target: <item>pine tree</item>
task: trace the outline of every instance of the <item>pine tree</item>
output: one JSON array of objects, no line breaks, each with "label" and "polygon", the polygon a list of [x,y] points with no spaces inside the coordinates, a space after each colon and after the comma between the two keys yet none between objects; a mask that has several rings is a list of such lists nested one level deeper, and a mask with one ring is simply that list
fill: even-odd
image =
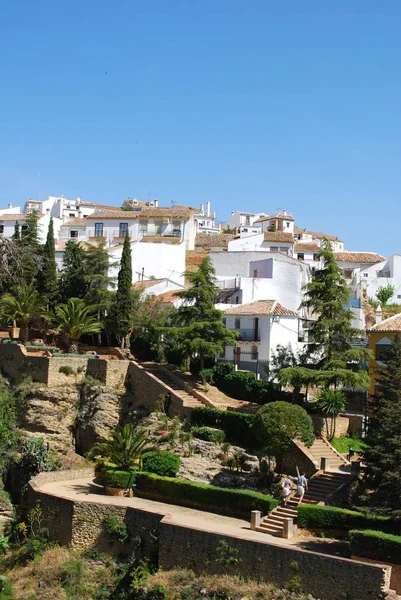
[{"label": "pine tree", "polygon": [[57,272],[55,256],[55,250],[54,233],[53,220],[51,217],[49,224],[47,237],[43,252],[41,267],[38,276],[38,287],[39,291],[44,297],[49,307],[54,308],[58,298],[58,291]]},{"label": "pine tree", "polygon": [[205,257],[196,272],[189,271],[184,274],[191,285],[188,289],[176,293],[184,302],[178,309],[174,319],[174,337],[179,341],[188,360],[198,355],[201,369],[204,369],[205,358],[211,358],[220,353],[226,344],[233,344],[237,336],[235,332],[228,330],[222,322],[223,312],[214,308],[214,299],[216,291],[215,280],[215,271],[209,257]]},{"label": "pine tree", "polygon": [[33,249],[37,249],[40,245],[39,240],[39,223],[38,225],[39,218],[39,213],[35,210],[28,214],[25,220],[26,227],[25,231],[21,232],[21,241],[24,246],[28,246]]},{"label": "pine tree", "polygon": [[[113,295],[112,289],[114,286],[114,278],[109,276],[109,270],[113,265],[110,261],[110,257],[106,247],[106,239],[100,238],[97,244],[89,245],[86,251],[86,264],[85,266],[87,274],[85,278],[87,283],[86,302],[96,310],[97,316],[97,320],[103,322],[110,307]],[[98,343],[101,344],[101,335],[99,332],[98,337]]]},{"label": "pine tree", "polygon": [[369,403],[368,410],[369,414],[368,431],[366,441],[369,447],[364,452],[363,459],[367,466],[366,473],[366,482],[373,493],[367,495],[369,505],[381,512],[388,512],[394,516],[401,517],[401,380],[401,336],[397,335],[388,354],[386,363],[379,371],[374,395]]},{"label": "pine tree", "polygon": [[62,300],[66,302],[69,298],[84,298],[87,291],[87,287],[85,267],[85,251],[79,243],[71,240],[66,242],[63,263],[63,271],[60,280],[60,296]]},{"label": "pine tree", "polygon": [[132,290],[132,261],[130,240],[127,234],[124,241],[121,260],[115,301],[112,312],[112,317],[116,334],[121,344],[121,348],[129,348],[132,329],[134,305],[134,298]]}]

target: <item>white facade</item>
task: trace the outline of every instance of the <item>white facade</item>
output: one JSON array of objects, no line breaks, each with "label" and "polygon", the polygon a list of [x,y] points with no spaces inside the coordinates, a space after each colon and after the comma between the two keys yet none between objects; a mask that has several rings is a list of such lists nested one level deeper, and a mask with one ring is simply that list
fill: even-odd
[{"label": "white facade", "polygon": [[321,247],[324,239],[328,239],[334,252],[340,252],[344,250],[344,242],[337,237],[333,236],[329,234],[322,233],[300,228],[296,226],[294,228],[294,236],[297,241],[304,243],[311,243],[315,244],[320,247]]},{"label": "white facade", "polygon": [[10,203],[7,208],[4,208],[0,209],[0,215],[11,214],[20,214],[21,212],[21,211],[20,207],[13,207]]},{"label": "white facade", "polygon": [[375,298],[377,292],[380,287],[385,287],[391,284],[395,289],[393,296],[388,301],[389,304],[401,304],[401,255],[397,254],[393,254],[390,258],[379,263],[366,267],[359,265],[352,272],[352,278],[349,283],[352,291],[352,295],[356,298],[362,298],[365,290],[367,297]]},{"label": "white facade", "polygon": [[232,211],[230,217],[227,222],[227,226],[231,229],[236,230],[243,226],[248,227],[246,226],[251,226],[259,219],[268,216],[264,213],[254,213],[243,211]]},{"label": "white facade", "polygon": [[243,251],[261,251],[280,252],[292,256],[294,243],[291,234],[282,235],[280,232],[264,232],[255,235],[251,235],[246,237],[242,237],[231,240],[228,244],[228,252]]},{"label": "white facade", "polygon": [[282,213],[278,213],[274,215],[268,216],[263,217],[254,223],[254,225],[259,225],[263,231],[275,231],[289,233],[294,234],[294,220],[291,214],[284,209]]},{"label": "white facade", "polygon": [[196,228],[197,233],[205,233],[211,235],[221,234],[221,226],[217,223],[216,218],[216,213],[211,213],[211,206],[210,202],[206,202],[206,210],[203,204],[201,206],[200,211],[194,213],[194,217]]}]

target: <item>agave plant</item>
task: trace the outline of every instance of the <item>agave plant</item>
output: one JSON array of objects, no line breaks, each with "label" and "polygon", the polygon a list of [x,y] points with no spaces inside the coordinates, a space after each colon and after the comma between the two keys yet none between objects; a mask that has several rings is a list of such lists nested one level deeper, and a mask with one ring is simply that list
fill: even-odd
[{"label": "agave plant", "polygon": [[154,449],[149,443],[147,430],[141,429],[136,429],[132,423],[128,423],[122,427],[118,427],[111,435],[110,439],[101,439],[95,443],[88,455],[90,459],[101,459],[114,464],[118,467],[124,470],[131,470],[141,468],[143,455],[147,452]]}]

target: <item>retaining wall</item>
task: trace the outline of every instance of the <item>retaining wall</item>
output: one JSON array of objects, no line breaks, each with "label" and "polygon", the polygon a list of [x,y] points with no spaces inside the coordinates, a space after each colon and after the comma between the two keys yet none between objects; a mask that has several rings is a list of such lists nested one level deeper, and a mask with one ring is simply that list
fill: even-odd
[{"label": "retaining wall", "polygon": [[[133,548],[112,540],[105,530],[104,521],[106,516],[112,514],[124,520],[132,536],[141,536],[143,555],[157,561],[160,568],[167,569],[182,567],[190,568],[197,572],[229,573],[269,581],[281,587],[287,586],[294,576],[299,576],[305,591],[322,600],[379,600],[390,584],[391,568],[383,565],[371,564],[319,554],[285,545],[276,545],[268,540],[251,540],[233,535],[222,535],[206,529],[199,529],[174,523],[169,514],[127,506],[102,504],[85,500],[72,500],[47,493],[40,489],[43,484],[52,481],[83,478],[93,473],[91,469],[40,474],[29,483],[29,499],[31,505],[40,502],[51,538],[65,544],[81,548],[94,547],[102,551],[116,553],[131,552]],[[234,559],[233,564],[226,564],[227,548],[219,553],[219,546],[222,540],[227,544]]]}]

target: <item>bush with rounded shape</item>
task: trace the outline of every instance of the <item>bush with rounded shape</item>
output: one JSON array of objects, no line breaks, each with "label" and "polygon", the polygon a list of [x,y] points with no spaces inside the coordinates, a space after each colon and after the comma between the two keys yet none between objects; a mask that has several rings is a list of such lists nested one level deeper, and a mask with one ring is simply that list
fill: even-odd
[{"label": "bush with rounded shape", "polygon": [[252,428],[254,434],[260,444],[266,451],[269,456],[274,456],[279,468],[281,457],[290,447],[292,439],[299,440],[308,446],[312,445],[315,439],[313,430],[313,426],[311,418],[305,410],[299,406],[290,404],[286,402],[278,401],[263,406],[256,414],[253,421]]},{"label": "bush with rounded shape", "polygon": [[142,471],[152,473],[162,476],[175,477],[180,467],[180,457],[168,451],[161,451],[159,452],[155,451],[146,453],[143,458]]},{"label": "bush with rounded shape", "polygon": [[217,428],[207,427],[192,427],[191,432],[195,438],[201,439],[207,441],[217,443],[223,443],[225,440],[225,434],[223,430]]},{"label": "bush with rounded shape", "polygon": [[105,485],[110,487],[122,489],[130,489],[135,481],[136,474],[135,472],[118,470],[119,469],[106,468],[102,470]]}]

